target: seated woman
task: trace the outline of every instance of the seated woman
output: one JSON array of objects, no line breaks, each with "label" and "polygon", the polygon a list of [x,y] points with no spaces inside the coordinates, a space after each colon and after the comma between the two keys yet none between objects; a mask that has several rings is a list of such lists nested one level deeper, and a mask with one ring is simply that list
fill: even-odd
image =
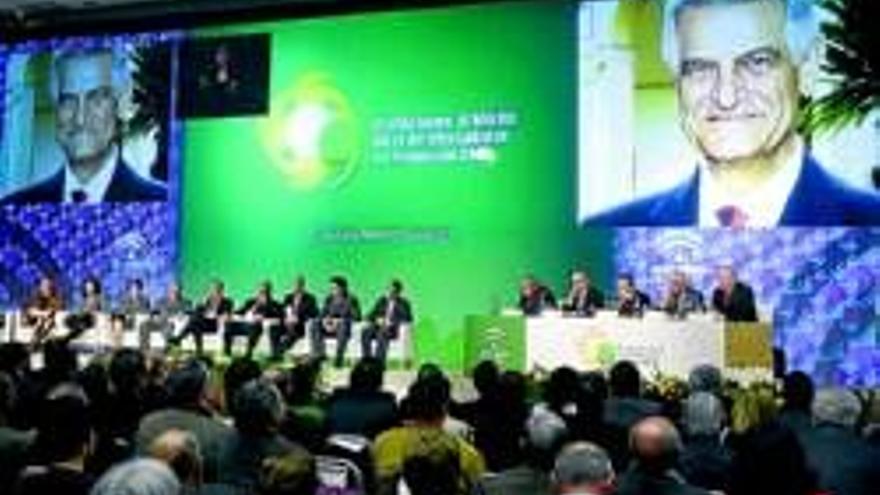
[{"label": "seated woman", "polygon": [[23,311],[23,324],[33,329],[32,346],[36,347],[40,346],[51,333],[55,326],[55,319],[57,312],[63,310],[63,303],[53,279],[46,277],[42,277],[35,292],[25,305]]}]

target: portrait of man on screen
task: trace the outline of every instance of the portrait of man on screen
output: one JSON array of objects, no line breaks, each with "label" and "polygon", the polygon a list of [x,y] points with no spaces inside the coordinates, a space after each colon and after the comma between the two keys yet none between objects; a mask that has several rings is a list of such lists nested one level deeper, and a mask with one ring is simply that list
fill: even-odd
[{"label": "portrait of man on screen", "polygon": [[756,228],[786,226],[880,225],[880,194],[854,188],[830,172],[812,155],[809,144],[797,132],[803,66],[819,37],[818,20],[812,0],[668,0],[664,11],[663,56],[675,76],[680,127],[699,157],[696,170],[679,185],[667,191],[633,201],[586,219],[586,225],[615,226],[686,226]]},{"label": "portrait of man on screen", "polygon": [[49,66],[49,93],[54,129],[54,139],[61,151],[62,162],[45,168],[54,170],[49,177],[24,186],[1,200],[4,204],[55,203],[91,204],[105,202],[140,202],[163,201],[167,198],[166,186],[136,169],[123,155],[123,131],[126,113],[122,105],[132,88],[132,75],[128,55],[119,47],[60,49],[53,53]]}]

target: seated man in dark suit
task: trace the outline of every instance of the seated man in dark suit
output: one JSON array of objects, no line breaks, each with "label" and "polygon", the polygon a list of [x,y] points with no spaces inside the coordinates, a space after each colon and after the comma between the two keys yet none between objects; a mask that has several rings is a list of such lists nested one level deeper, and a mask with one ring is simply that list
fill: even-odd
[{"label": "seated man in dark suit", "polygon": [[139,339],[141,351],[147,351],[149,347],[150,333],[156,331],[161,332],[165,339],[166,344],[174,339],[175,325],[175,319],[188,319],[192,310],[192,302],[184,295],[180,286],[176,283],[172,283],[168,288],[167,293],[156,304],[151,312],[150,317],[139,330],[140,334]]},{"label": "seated man in dark suit", "polygon": [[133,330],[135,326],[135,321],[138,314],[147,314],[150,310],[150,301],[144,289],[144,285],[141,279],[137,278],[130,281],[128,289],[117,305],[116,309],[112,316],[113,323],[125,330]]},{"label": "seated man in dark suit", "polygon": [[299,339],[305,336],[306,325],[319,315],[319,311],[316,299],[306,288],[305,278],[300,275],[295,280],[293,291],[285,296],[283,302],[284,314],[283,325],[270,328],[270,340],[273,360],[280,359],[285,352],[294,346]]},{"label": "seated man in dark suit", "polygon": [[713,309],[722,315],[726,321],[735,322],[754,322],[758,321],[757,309],[756,309],[753,290],[747,285],[737,280],[736,274],[732,267],[724,266],[719,269],[718,276],[718,287],[713,291],[712,302]]},{"label": "seated man in dark suit", "polygon": [[539,316],[545,308],[556,309],[556,301],[552,292],[549,288],[542,284],[532,275],[527,275],[523,280],[520,287],[519,309],[527,316]]},{"label": "seated man in dark suit", "polygon": [[697,312],[705,313],[706,307],[703,295],[691,285],[686,274],[680,271],[676,270],[672,275],[669,286],[663,306],[663,310],[671,316],[678,318],[686,318],[690,313]]},{"label": "seated man in dark suit", "polygon": [[176,346],[188,336],[192,335],[195,342],[196,352],[199,356],[203,354],[203,333],[215,333],[224,325],[231,315],[233,310],[233,301],[225,293],[225,287],[222,281],[215,279],[212,284],[211,289],[204,301],[197,308],[182,333],[171,340],[170,345]]},{"label": "seated man in dark suit", "polygon": [[272,297],[272,288],[270,281],[265,281],[260,284],[256,295],[246,301],[227,324],[224,330],[224,354],[230,356],[233,340],[237,336],[247,336],[248,340],[246,355],[251,356],[264,330],[264,324],[268,324],[272,328],[281,326],[281,322],[283,315],[283,307]]},{"label": "seated man in dark suit", "polygon": [[[411,323],[413,318],[410,302],[402,295],[403,287],[400,280],[395,279],[390,282],[387,293],[379,298],[368,315],[368,323],[362,334],[362,357],[375,357],[381,362],[385,362],[389,341],[398,337],[400,325]],[[376,344],[374,353],[373,344],[374,340]]]},{"label": "seated man in dark suit", "polygon": [[681,127],[700,157],[695,172],[674,189],[612,209],[585,220],[588,226],[690,226],[752,228],[786,226],[880,225],[880,194],[851,187],[817,162],[797,130],[802,69],[816,40],[818,17],[812,2],[799,2],[797,8],[787,7],[783,1],[711,2],[677,0],[667,2],[663,45],[667,64],[676,77]]},{"label": "seated man in dark suit", "polygon": [[358,299],[349,292],[347,279],[340,276],[335,276],[330,279],[331,287],[331,293],[325,298],[323,307],[318,319],[312,321],[309,330],[312,352],[312,356],[317,359],[325,359],[325,344],[324,340],[328,335],[337,338],[336,357],[334,363],[336,367],[342,367],[346,348],[351,335],[351,328],[353,323],[361,319],[361,312]]},{"label": "seated man in dark suit", "polygon": [[630,317],[638,317],[643,315],[645,311],[650,310],[651,302],[649,296],[636,287],[632,275],[628,274],[622,274],[618,276],[617,285],[617,310],[619,316]]},{"label": "seated man in dark suit", "polygon": [[52,66],[54,84],[52,89],[55,100],[55,119],[56,139],[64,154],[66,162],[48,179],[14,193],[4,199],[2,204],[19,204],[49,202],[94,203],[107,202],[163,201],[167,198],[165,186],[140,176],[122,157],[121,114],[120,106],[126,81],[132,78],[127,69],[129,61],[121,49],[97,48],[63,52],[55,56]]},{"label": "seated man in dark suit", "polygon": [[603,293],[592,285],[590,279],[584,271],[574,271],[571,276],[571,286],[568,294],[562,303],[561,308],[565,315],[586,317],[593,316],[597,310],[604,308],[605,302]]}]

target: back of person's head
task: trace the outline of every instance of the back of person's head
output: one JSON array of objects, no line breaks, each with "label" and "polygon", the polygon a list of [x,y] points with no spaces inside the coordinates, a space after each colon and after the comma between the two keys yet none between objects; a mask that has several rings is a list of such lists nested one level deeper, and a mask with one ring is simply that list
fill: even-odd
[{"label": "back of person's head", "polygon": [[602,401],[604,401],[608,396],[608,381],[603,373],[596,371],[592,371],[581,374],[580,378],[581,386],[585,393]]},{"label": "back of person's head", "polygon": [[815,392],[813,381],[807,374],[801,371],[794,371],[786,375],[784,379],[783,391],[784,405],[785,409],[798,410],[808,412],[810,411]]},{"label": "back of person's head", "polygon": [[739,391],[734,398],[731,413],[731,428],[736,433],[742,433],[751,429],[760,427],[774,420],[777,414],[776,399],[772,390],[759,386],[752,386],[744,390]]},{"label": "back of person's head", "polygon": [[200,405],[207,393],[208,379],[208,370],[204,363],[197,359],[189,359],[171,371],[166,380],[166,387],[168,395],[169,404],[174,407],[191,407]]},{"label": "back of person's head", "polygon": [[176,429],[170,429],[155,438],[149,447],[149,455],[167,464],[174,472],[178,479],[184,484],[190,486],[200,486],[203,479],[203,459],[198,440],[192,432]]},{"label": "back of person's head", "polygon": [[812,405],[812,411],[813,419],[815,424],[830,424],[844,427],[849,429],[853,429],[859,421],[862,409],[862,405],[853,392],[843,389],[822,389],[817,392]]},{"label": "back of person's head", "polygon": [[49,339],[44,346],[44,369],[48,379],[53,384],[73,379],[77,371],[78,367],[76,352],[64,341],[60,339]]},{"label": "back of person's head", "polygon": [[314,495],[318,487],[318,482],[315,458],[303,449],[297,449],[284,455],[275,457],[269,457],[263,460],[260,472],[256,491],[257,495]]},{"label": "back of person's head", "polygon": [[474,367],[473,372],[473,384],[480,396],[484,397],[492,395],[496,390],[500,377],[500,372],[496,363],[491,360],[483,360]]},{"label": "back of person's head", "polygon": [[109,376],[110,382],[116,394],[135,395],[143,386],[146,380],[146,360],[144,356],[140,351],[132,349],[122,349],[115,352],[111,359],[109,369]]},{"label": "back of person's head", "polygon": [[750,430],[741,437],[732,465],[730,495],[741,495],[770,494],[777,495],[807,495],[815,492],[815,476],[808,467],[805,454],[799,441],[792,431],[776,423],[769,423],[758,428]]},{"label": "back of person's head", "polygon": [[320,363],[316,360],[307,360],[294,366],[288,374],[287,385],[285,388],[285,399],[292,405],[302,404],[313,400],[320,372]]},{"label": "back of person's head", "polygon": [[224,382],[223,387],[227,412],[232,414],[233,399],[236,393],[245,383],[258,378],[262,375],[262,371],[258,363],[249,357],[236,357],[230,364],[225,371],[223,377]]},{"label": "back of person's head", "polygon": [[440,366],[434,363],[423,363],[419,368],[416,376],[416,380],[420,380],[426,378],[434,376],[445,376],[444,372]]},{"label": "back of person's head", "polygon": [[248,382],[241,387],[234,397],[232,411],[236,429],[244,435],[267,435],[275,432],[280,425],[284,412],[284,403],[280,392],[273,383],[265,379],[256,379]]},{"label": "back of person's head", "polygon": [[649,472],[657,474],[663,473],[674,466],[682,449],[682,444],[679,433],[673,424],[666,418],[657,416],[644,419],[633,426],[630,435],[630,445],[632,456],[638,463],[639,467]]},{"label": "back of person's head", "polygon": [[35,446],[35,451],[39,460],[46,463],[66,461],[85,455],[86,451],[91,439],[92,427],[92,420],[89,408],[89,403],[83,390],[77,385],[70,383],[65,383],[53,389],[42,401],[37,426],[37,434]]},{"label": "back of person's head", "polygon": [[0,344],[0,370],[11,374],[15,374],[29,367],[30,355],[25,344],[12,342]]},{"label": "back of person's head", "polygon": [[441,376],[433,375],[416,381],[410,388],[407,398],[407,412],[411,419],[428,422],[441,421],[445,416],[450,394],[450,386],[448,380]]},{"label": "back of person's head", "polygon": [[423,430],[410,437],[404,447],[404,455],[402,477],[411,495],[451,495],[459,492],[460,470],[459,446],[455,438],[440,431]]},{"label": "back of person's head", "polygon": [[543,396],[546,403],[553,409],[560,413],[568,404],[575,404],[579,399],[578,395],[581,391],[580,379],[576,371],[572,368],[563,366],[553,370],[545,387]]},{"label": "back of person's head", "polygon": [[699,365],[693,368],[689,374],[688,379],[689,388],[691,393],[702,392],[708,392],[720,397],[722,393],[723,383],[722,375],[720,369],[713,365]]},{"label": "back of person's head", "polygon": [[357,392],[377,392],[381,390],[383,384],[384,374],[384,364],[378,359],[369,357],[359,360],[352,370],[350,376],[350,389]]},{"label": "back of person's head", "polygon": [[503,408],[511,408],[506,412],[512,412],[526,406],[527,386],[525,375],[517,371],[509,370],[503,373],[500,377],[497,391],[498,399]]},{"label": "back of person's head", "polygon": [[618,361],[611,369],[609,375],[609,386],[611,394],[616,397],[636,397],[640,395],[641,387],[641,376],[639,371],[635,364],[629,361]]},{"label": "back of person's head", "polygon": [[557,414],[549,409],[536,407],[527,420],[525,426],[527,445],[527,457],[530,464],[544,471],[549,471],[557,454],[569,437],[569,432],[565,421]]},{"label": "back of person's head", "polygon": [[687,434],[691,436],[700,435],[719,435],[723,426],[725,414],[723,405],[719,398],[712,393],[704,391],[691,394],[685,401],[683,405],[683,415],[684,423]]},{"label": "back of person's head", "polygon": [[112,468],[100,478],[91,491],[91,495],[179,495],[181,488],[180,483],[169,467],[158,460],[141,458],[127,461]]},{"label": "back of person's head", "polygon": [[554,461],[551,478],[553,483],[554,492],[559,494],[590,493],[606,493],[612,486],[614,479],[614,472],[611,461],[607,453],[600,446],[587,442],[577,442],[564,447]]}]

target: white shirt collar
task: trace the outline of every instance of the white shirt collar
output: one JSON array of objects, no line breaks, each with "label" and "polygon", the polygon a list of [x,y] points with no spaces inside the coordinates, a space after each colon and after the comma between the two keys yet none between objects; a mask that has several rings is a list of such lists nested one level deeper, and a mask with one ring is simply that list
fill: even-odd
[{"label": "white shirt collar", "polygon": [[64,202],[69,203],[73,202],[73,193],[78,190],[85,192],[87,196],[86,203],[98,203],[102,202],[111,182],[117,166],[119,158],[119,150],[117,146],[113,145],[112,149],[105,159],[99,171],[89,182],[84,184],[80,180],[71,170],[69,163],[65,166],[64,189]]},{"label": "white shirt collar", "polygon": [[699,225],[703,227],[722,227],[717,215],[718,210],[724,207],[735,206],[745,213],[748,220],[747,227],[775,227],[780,220],[789,197],[799,176],[803,160],[804,146],[800,138],[795,138],[795,151],[777,172],[769,180],[757,185],[748,193],[733,193],[724,188],[719,179],[709,172],[706,162],[701,163],[701,172],[699,176]]}]

